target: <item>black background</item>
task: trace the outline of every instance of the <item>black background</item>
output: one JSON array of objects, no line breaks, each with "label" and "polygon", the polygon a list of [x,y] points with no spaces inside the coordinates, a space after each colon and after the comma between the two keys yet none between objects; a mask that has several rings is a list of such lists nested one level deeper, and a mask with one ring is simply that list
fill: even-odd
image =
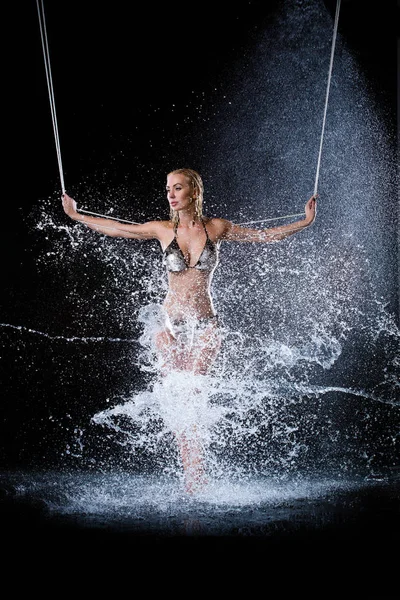
[{"label": "black background", "polygon": [[[228,9],[214,11],[212,3],[192,4],[178,3],[155,5],[151,3],[130,9],[128,3],[116,1],[112,7],[91,2],[58,2],[45,4],[46,18],[62,153],[67,184],[76,183],[80,174],[93,164],[110,156],[127,137],[131,142],[132,155],[137,155],[142,163],[157,158],[149,146],[149,138],[156,144],[158,131],[170,131],[171,143],[168,150],[179,144],[179,133],[173,128],[181,112],[192,99],[218,86],[223,89],[223,77],[245,49],[254,32],[267,25],[280,5],[279,0],[269,2],[239,2]],[[27,36],[21,36],[20,26],[16,23],[17,58],[15,71],[19,80],[21,94],[11,100],[22,104],[17,128],[24,136],[15,140],[19,149],[18,173],[30,173],[25,183],[29,183],[31,199],[25,197],[23,205],[58,188],[58,177],[36,8],[33,0],[26,5]],[[397,94],[396,67],[396,6],[394,2],[384,2],[378,6],[358,0],[342,0],[339,30],[368,78],[377,98],[395,111]],[[333,17],[336,3],[326,0],[325,4]]]},{"label": "black background", "polygon": [[[165,169],[177,167],[175,160],[179,155],[176,114],[182,112],[194,96],[206,94],[223,80],[223,75],[241,53],[253,31],[270,20],[280,2],[238,2],[221,9],[214,3],[189,4],[177,3],[164,4],[115,2],[108,4],[60,0],[45,6],[58,120],[67,191],[78,191],[81,177],[107,161],[129,142],[129,160],[148,170],[162,190]],[[9,83],[4,94],[6,106],[3,116],[5,128],[4,215],[2,238],[4,243],[2,276],[7,292],[2,299],[7,313],[13,301],[7,290],[16,290],[22,278],[26,282],[33,266],[29,261],[30,234],[26,217],[40,199],[54,193],[58,189],[59,181],[35,1],[13,5],[9,26]],[[395,124],[397,103],[396,18],[398,10],[394,2],[371,3],[360,0],[343,0],[339,28],[370,82],[377,101],[388,109]],[[170,142],[160,155],[160,130],[164,141],[167,130]],[[330,540],[342,549],[339,531]],[[333,15],[336,2],[326,1],[325,5]],[[303,539],[297,542],[296,552],[301,552]],[[220,540],[218,548],[221,553],[227,550]],[[118,163],[112,175],[118,177]]]}]

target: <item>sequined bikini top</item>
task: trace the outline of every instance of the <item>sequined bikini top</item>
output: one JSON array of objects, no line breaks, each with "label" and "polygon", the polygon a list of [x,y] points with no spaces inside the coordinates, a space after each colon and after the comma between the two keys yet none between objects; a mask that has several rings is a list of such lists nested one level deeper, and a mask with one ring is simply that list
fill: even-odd
[{"label": "sequined bikini top", "polygon": [[178,243],[177,238],[177,226],[174,227],[174,238],[164,251],[163,254],[163,263],[168,272],[180,272],[190,268],[210,272],[214,270],[218,263],[219,246],[219,242],[214,243],[209,237],[203,218],[201,221],[207,238],[203,249],[195,265],[192,266],[188,264]]}]

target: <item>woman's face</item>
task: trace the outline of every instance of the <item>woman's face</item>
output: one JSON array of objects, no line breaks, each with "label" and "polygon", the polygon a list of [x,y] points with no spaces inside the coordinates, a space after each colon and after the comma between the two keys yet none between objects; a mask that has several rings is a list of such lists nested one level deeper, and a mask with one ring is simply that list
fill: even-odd
[{"label": "woman's face", "polygon": [[187,177],[181,174],[171,174],[167,176],[167,183],[166,187],[168,200],[171,208],[176,211],[184,210],[188,208],[192,201],[193,193],[192,187]]}]

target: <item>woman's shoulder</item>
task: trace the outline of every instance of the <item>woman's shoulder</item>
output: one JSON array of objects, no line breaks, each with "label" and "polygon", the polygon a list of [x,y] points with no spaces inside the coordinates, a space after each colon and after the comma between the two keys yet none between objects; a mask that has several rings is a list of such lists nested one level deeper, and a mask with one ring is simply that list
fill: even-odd
[{"label": "woman's shoulder", "polygon": [[231,223],[227,219],[216,217],[204,217],[204,219],[205,223],[215,230],[215,231],[218,235],[219,236],[225,232],[230,227]]},{"label": "woman's shoulder", "polygon": [[160,242],[163,248],[171,241],[171,236],[173,233],[173,225],[172,221],[168,220],[162,221],[164,220],[153,221],[153,227],[156,234],[156,237]]},{"label": "woman's shoulder", "polygon": [[171,221],[155,220],[153,221],[149,221],[148,224],[149,224],[154,228],[160,231],[162,230],[166,230],[174,228],[173,227],[173,225]]},{"label": "woman's shoulder", "polygon": [[203,217],[204,221],[208,224],[209,223],[215,226],[221,226],[231,223],[227,219],[218,217],[209,217],[205,216]]}]

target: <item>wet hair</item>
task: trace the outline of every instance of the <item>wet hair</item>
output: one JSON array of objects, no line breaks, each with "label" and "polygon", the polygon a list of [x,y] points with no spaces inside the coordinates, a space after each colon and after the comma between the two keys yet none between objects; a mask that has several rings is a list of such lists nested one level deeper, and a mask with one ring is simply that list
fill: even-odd
[{"label": "wet hair", "polygon": [[[184,175],[188,179],[193,191],[195,195],[194,201],[195,205],[195,217],[199,219],[203,216],[202,208],[204,188],[202,179],[198,172],[194,170],[186,168],[180,168],[182,169],[177,169],[169,173],[168,175]],[[174,211],[171,207],[170,212],[170,218],[175,228],[179,222],[179,211]]]}]

